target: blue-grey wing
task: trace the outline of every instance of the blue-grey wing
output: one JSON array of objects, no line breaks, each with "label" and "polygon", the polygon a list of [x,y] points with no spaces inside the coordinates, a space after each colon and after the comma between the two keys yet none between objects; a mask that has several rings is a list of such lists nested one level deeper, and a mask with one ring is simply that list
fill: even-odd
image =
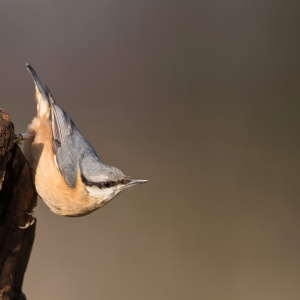
[{"label": "blue-grey wing", "polygon": [[75,187],[77,178],[77,174],[79,169],[79,165],[80,161],[83,156],[90,155],[94,157],[97,162],[102,163],[94,150],[88,142],[80,133],[73,122],[70,118],[54,101],[50,93],[49,94],[51,109],[52,124],[53,140],[52,144],[58,168],[67,185],[71,187]]},{"label": "blue-grey wing", "polygon": [[49,92],[49,96],[51,105],[51,116],[53,139],[53,149],[55,153],[56,153],[58,149],[69,137],[72,133],[76,127],[72,121],[69,117],[54,101],[51,94]]}]

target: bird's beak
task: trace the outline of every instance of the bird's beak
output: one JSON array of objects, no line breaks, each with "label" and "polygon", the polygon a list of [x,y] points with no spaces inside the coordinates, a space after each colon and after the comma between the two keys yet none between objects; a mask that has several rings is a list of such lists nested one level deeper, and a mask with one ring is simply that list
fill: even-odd
[{"label": "bird's beak", "polygon": [[129,178],[127,183],[125,184],[125,188],[127,188],[131,187],[135,185],[142,184],[148,182],[148,180],[141,179],[137,179]]},{"label": "bird's beak", "polygon": [[41,82],[34,69],[27,63],[26,66],[28,71],[31,75],[35,84],[37,90],[43,97],[49,101],[48,94],[44,87],[43,86]]}]

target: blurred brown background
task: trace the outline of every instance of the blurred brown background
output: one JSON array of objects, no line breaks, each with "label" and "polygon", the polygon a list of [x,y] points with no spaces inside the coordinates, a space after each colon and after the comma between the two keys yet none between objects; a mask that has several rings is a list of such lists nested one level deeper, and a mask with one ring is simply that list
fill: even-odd
[{"label": "blurred brown background", "polygon": [[66,218],[55,216],[40,200],[36,212],[38,223],[36,239],[24,285],[24,291],[30,300],[70,299],[143,300],[203,299],[207,300],[300,299],[300,211],[299,196],[300,144],[299,140],[300,64],[300,1],[191,1],[96,0],[74,1],[11,1],[0,3],[0,104],[10,115],[18,132],[24,132],[35,113],[34,88],[32,80],[25,67],[27,61],[34,67],[44,83],[49,86],[60,106],[64,108],[94,147],[104,162],[117,166],[130,176],[150,179],[148,183],[123,193],[103,209],[83,218]]}]

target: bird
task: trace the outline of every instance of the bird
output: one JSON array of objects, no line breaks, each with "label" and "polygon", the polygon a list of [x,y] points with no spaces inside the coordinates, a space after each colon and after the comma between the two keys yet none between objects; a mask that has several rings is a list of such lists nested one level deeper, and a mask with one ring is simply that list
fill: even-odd
[{"label": "bird", "polygon": [[25,141],[23,150],[31,168],[33,180],[38,194],[53,213],[62,216],[75,217],[84,216],[89,214],[105,205],[121,192],[127,189],[140,184],[146,183],[148,180],[143,179],[131,178],[127,176],[118,168],[103,163],[91,145],[79,131],[72,120],[67,114],[55,101],[52,94],[47,86],[43,86],[41,81],[32,66],[26,64],[27,69],[31,75],[35,85],[35,98],[37,106],[37,114],[29,125],[26,133],[18,136]]}]

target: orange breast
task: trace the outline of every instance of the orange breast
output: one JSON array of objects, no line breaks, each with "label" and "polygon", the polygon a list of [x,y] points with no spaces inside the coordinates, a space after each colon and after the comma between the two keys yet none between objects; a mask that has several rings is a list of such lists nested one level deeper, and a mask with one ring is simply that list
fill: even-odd
[{"label": "orange breast", "polygon": [[51,121],[44,117],[39,118],[35,117],[29,126],[28,131],[35,134],[35,137],[30,140],[27,140],[24,147],[24,152],[31,166],[36,189],[39,195],[53,212],[59,215],[70,216],[78,216],[90,213],[101,206],[100,204],[89,196],[82,181],[78,170],[76,188],[70,188],[65,182],[57,167],[54,159],[54,155],[52,147],[52,134]]}]

